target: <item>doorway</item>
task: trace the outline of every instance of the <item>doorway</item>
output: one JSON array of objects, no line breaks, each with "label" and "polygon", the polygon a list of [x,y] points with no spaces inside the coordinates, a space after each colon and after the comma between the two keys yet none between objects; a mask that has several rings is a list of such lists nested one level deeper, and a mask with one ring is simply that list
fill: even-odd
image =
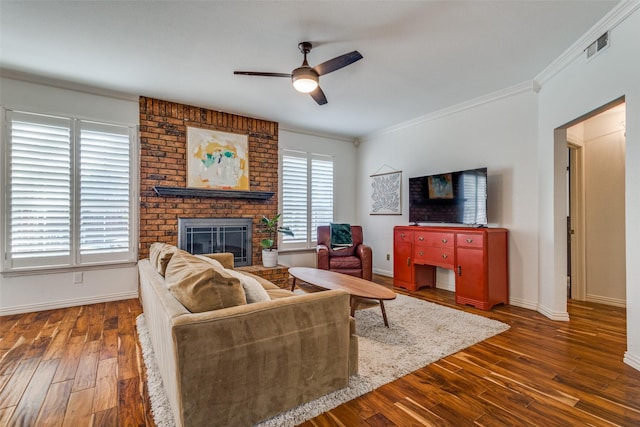
[{"label": "doorway", "polygon": [[624,98],[569,124],[566,128],[568,156],[567,175],[567,298],[621,306],[626,306],[625,198],[625,109]]}]

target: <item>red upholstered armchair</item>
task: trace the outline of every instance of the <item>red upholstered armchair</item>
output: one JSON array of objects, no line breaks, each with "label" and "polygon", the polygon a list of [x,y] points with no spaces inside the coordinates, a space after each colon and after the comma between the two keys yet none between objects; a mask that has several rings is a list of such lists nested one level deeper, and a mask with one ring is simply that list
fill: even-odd
[{"label": "red upholstered armchair", "polygon": [[319,226],[317,230],[318,241],[317,250],[317,268],[347,274],[368,280],[372,280],[372,251],[370,247],[363,244],[363,234],[361,226],[352,225],[351,228],[353,246],[337,250],[331,249],[331,234],[329,226]]}]

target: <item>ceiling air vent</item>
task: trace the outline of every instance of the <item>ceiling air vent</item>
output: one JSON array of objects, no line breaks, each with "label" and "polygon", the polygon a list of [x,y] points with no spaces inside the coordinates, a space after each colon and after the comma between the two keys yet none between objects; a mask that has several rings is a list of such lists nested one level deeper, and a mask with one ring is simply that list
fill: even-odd
[{"label": "ceiling air vent", "polygon": [[591,57],[605,48],[609,45],[609,34],[610,33],[606,32],[595,41],[588,46],[585,50],[587,53],[587,58],[591,58]]}]

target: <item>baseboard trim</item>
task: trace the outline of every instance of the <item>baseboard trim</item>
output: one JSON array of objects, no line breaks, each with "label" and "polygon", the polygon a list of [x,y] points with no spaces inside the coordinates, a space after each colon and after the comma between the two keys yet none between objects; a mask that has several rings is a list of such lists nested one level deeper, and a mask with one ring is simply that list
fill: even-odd
[{"label": "baseboard trim", "polygon": [[393,277],[393,271],[390,271],[382,269],[377,268],[373,268],[373,273],[388,277]]},{"label": "baseboard trim", "polygon": [[601,296],[597,295],[587,294],[586,297],[586,301],[596,303],[626,308],[626,301],[621,299]]},{"label": "baseboard trim", "polygon": [[140,295],[136,292],[128,292],[113,294],[66,300],[60,301],[56,301],[38,304],[32,304],[9,307],[0,307],[0,316],[10,315],[34,312],[71,307],[85,305],[114,301],[136,298]]},{"label": "baseboard trim", "polygon": [[639,371],[640,371],[640,356],[631,354],[627,351],[626,353],[625,351],[624,360],[623,358],[624,363],[630,366]]},{"label": "baseboard trim", "polygon": [[538,311],[538,306],[537,302],[534,302],[517,298],[513,298],[513,297],[509,299],[509,304],[515,306],[535,311]]},{"label": "baseboard trim", "polygon": [[549,309],[543,306],[538,305],[537,310],[540,313],[552,320],[557,321],[568,321],[570,320],[569,315],[567,311],[561,312],[557,312]]},{"label": "baseboard trim", "polygon": [[452,292],[455,292],[455,284],[452,284],[444,282],[436,282],[436,288]]}]

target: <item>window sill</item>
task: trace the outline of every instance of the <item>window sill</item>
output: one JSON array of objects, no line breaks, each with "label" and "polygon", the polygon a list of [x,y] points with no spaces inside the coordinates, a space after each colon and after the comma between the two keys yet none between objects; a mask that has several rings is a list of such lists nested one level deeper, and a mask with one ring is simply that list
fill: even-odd
[{"label": "window sill", "polygon": [[137,265],[137,261],[122,261],[124,262],[98,264],[58,267],[47,267],[43,268],[39,267],[33,267],[17,269],[2,271],[0,274],[4,277],[12,277],[49,274],[56,274],[72,272],[110,269],[119,268],[133,267]]},{"label": "window sill", "polygon": [[317,250],[314,248],[286,248],[282,249],[278,249],[278,253],[284,254],[307,253],[315,252]]}]

